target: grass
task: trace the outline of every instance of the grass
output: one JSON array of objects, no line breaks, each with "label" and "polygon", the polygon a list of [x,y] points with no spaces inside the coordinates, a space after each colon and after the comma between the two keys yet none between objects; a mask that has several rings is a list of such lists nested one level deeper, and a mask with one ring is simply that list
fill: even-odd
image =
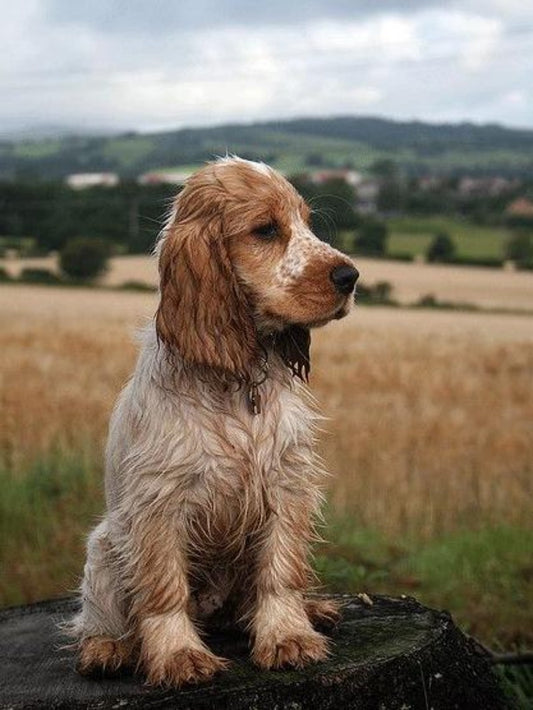
[{"label": "grass", "polygon": [[41,140],[34,141],[32,140],[27,140],[14,144],[13,151],[15,156],[28,159],[36,159],[49,157],[59,152],[61,145],[61,139],[48,138]]},{"label": "grass", "polygon": [[[504,648],[517,652],[533,647],[533,568],[530,551],[533,547],[533,530],[504,526],[444,534],[428,541],[422,541],[415,537],[391,542],[377,530],[356,528],[352,520],[345,518],[331,521],[323,533],[329,543],[317,548],[315,567],[327,591],[415,596],[423,603],[434,608],[451,610],[455,621],[466,633],[474,636],[496,651]],[[495,670],[506,694],[516,707],[525,710],[533,706],[533,670],[530,666],[496,665]]]},{"label": "grass", "polygon": [[4,467],[0,472],[0,526],[2,575],[0,579],[0,601],[3,606],[68,594],[77,587],[81,570],[79,562],[83,559],[85,536],[102,509],[102,481],[100,465],[93,465],[94,452],[88,450],[72,452],[55,452],[30,464],[23,474],[15,475]]},{"label": "grass", "polygon": [[[492,646],[512,648],[533,643],[533,606],[527,602],[533,597],[533,569],[530,552],[533,547],[533,529],[507,525],[442,533],[427,540],[414,534],[393,540],[385,530],[362,527],[351,517],[340,517],[333,509],[327,512],[328,525],[321,533],[327,541],[316,548],[315,566],[327,590],[334,592],[360,592],[414,595],[427,605],[450,610],[463,628]],[[101,460],[92,446],[75,452],[58,450],[38,460],[16,475],[4,468],[0,473],[0,534],[2,541],[2,567],[4,572],[0,581],[0,600],[2,604],[16,604],[69,593],[75,588],[81,571],[85,536],[104,508]]]},{"label": "grass", "polygon": [[[376,160],[390,159],[407,168],[423,167],[429,172],[451,172],[460,168],[471,171],[477,168],[496,170],[529,168],[530,156],[528,150],[494,148],[488,145],[472,150],[462,150],[454,140],[450,149],[429,154],[416,150],[410,142],[391,146],[378,147],[370,142],[304,133],[295,133],[290,130],[275,131],[263,126],[242,126],[224,131],[200,130],[193,138],[195,147],[193,161],[202,153],[206,160],[212,154],[223,154],[227,151],[258,158],[266,157],[278,167],[292,173],[303,170],[308,155],[320,156],[325,167],[337,167],[349,163],[359,170],[368,169]],[[163,163],[161,156],[170,152],[169,161],[187,162],[189,151],[167,132],[162,134],[135,135],[114,137],[102,136],[88,139],[92,159],[112,170],[127,169],[131,172],[155,169],[157,165]],[[80,151],[79,141],[46,138],[41,141],[27,141],[13,146],[0,146],[0,155],[14,155],[29,163],[35,175],[47,170],[41,160],[55,156],[65,172],[75,171]]]},{"label": "grass", "polygon": [[358,528],[350,518],[333,519],[323,535],[330,542],[318,548],[315,566],[329,590],[415,596],[429,606],[451,610],[462,628],[493,646],[515,647],[533,643],[533,606],[527,602],[533,597],[533,569],[530,552],[533,547],[533,530],[505,525],[444,533],[426,541],[414,536],[393,541],[380,531],[369,528]]},{"label": "grass", "polygon": [[496,672],[500,679],[504,691],[511,703],[515,704],[510,706],[521,710],[530,710],[533,706],[533,667],[524,665],[520,666],[514,665],[506,666],[495,666]]},{"label": "grass", "polygon": [[112,161],[114,160],[118,161],[121,167],[126,168],[130,167],[147,156],[154,147],[154,143],[152,139],[145,137],[136,136],[132,138],[122,137],[112,138],[108,139],[103,148],[103,155]]},{"label": "grass", "polygon": [[508,237],[507,229],[498,227],[485,227],[471,224],[457,219],[439,216],[426,218],[408,217],[391,218],[388,223],[391,234],[389,239],[388,250],[389,255],[404,254],[410,254],[414,256],[426,253],[428,246],[437,232],[447,232],[455,242],[458,256],[466,258],[504,258],[505,244]]}]

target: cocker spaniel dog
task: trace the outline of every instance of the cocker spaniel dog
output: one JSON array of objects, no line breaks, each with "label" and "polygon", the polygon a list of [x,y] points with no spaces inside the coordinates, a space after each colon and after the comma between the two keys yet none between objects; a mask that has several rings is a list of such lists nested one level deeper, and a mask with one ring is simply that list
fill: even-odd
[{"label": "cocker spaniel dog", "polygon": [[209,650],[198,629],[216,610],[227,609],[251,632],[253,661],[261,668],[298,667],[327,658],[328,642],[312,625],[336,614],[332,603],[304,597],[312,579],[307,557],[320,498],[321,467],[313,449],[316,412],[305,384],[309,370],[309,329],[348,314],[358,273],[349,259],[320,240],[309,229],[309,208],[289,182],[265,164],[229,157],[208,164],[185,183],[159,240],[160,301],[154,323],[143,332],[141,353],[132,379],[120,395],[111,420],[106,457],[106,516],[89,537],[82,589],[82,609],[70,625],[78,647],[78,668],[82,674],[134,665],[150,683],[174,686],[206,680],[228,664]]}]

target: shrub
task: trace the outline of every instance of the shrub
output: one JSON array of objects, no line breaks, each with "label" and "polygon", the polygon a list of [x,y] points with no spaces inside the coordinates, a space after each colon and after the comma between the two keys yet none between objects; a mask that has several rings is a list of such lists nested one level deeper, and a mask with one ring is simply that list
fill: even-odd
[{"label": "shrub", "polygon": [[363,223],[357,232],[355,240],[355,248],[359,253],[374,256],[384,256],[386,252],[388,234],[388,230],[386,224],[374,218],[367,218]]},{"label": "shrub", "polygon": [[10,274],[4,267],[0,267],[0,282],[7,282],[12,280],[12,278]]},{"label": "shrub", "polygon": [[136,280],[129,280],[124,282],[117,287],[118,290],[124,290],[144,292],[153,292],[157,291],[157,287],[148,283]]},{"label": "shrub", "polygon": [[36,284],[55,284],[60,283],[61,280],[57,274],[45,268],[25,268],[21,270],[19,277],[19,281]]},{"label": "shrub", "polygon": [[109,248],[107,244],[101,240],[97,239],[81,238],[77,238],[67,242],[60,254],[60,265],[62,272],[72,279],[80,281],[91,281],[95,279],[106,271],[108,263]]},{"label": "shrub", "polygon": [[521,230],[513,233],[509,239],[506,246],[506,257],[515,262],[520,266],[533,262],[533,238],[532,234],[526,231]]},{"label": "shrub", "polygon": [[356,301],[368,305],[396,305],[396,303],[392,297],[393,288],[391,283],[386,281],[381,281],[371,286],[366,286],[361,283],[357,283],[356,297]]},{"label": "shrub", "polygon": [[461,255],[449,260],[449,263],[460,266],[480,266],[494,268],[501,268],[503,265],[503,260],[498,257],[493,257],[467,256]]},{"label": "shrub", "polygon": [[447,232],[439,232],[434,237],[428,248],[426,256],[429,262],[448,262],[454,259],[456,250],[454,241]]}]

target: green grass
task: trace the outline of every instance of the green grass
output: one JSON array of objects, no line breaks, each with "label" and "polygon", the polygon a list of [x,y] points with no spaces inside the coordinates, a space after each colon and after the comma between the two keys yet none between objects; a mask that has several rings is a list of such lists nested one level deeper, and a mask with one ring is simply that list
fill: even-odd
[{"label": "green grass", "polygon": [[511,647],[533,643],[533,605],[529,602],[533,597],[533,565],[531,559],[533,544],[533,530],[509,527],[466,529],[431,540],[413,537],[391,542],[375,531],[360,529],[350,521],[333,521],[323,535],[330,542],[317,550],[316,565],[322,579],[331,591],[340,591],[414,595],[427,605],[449,610],[464,630],[482,638],[489,645]]},{"label": "green grass", "polygon": [[[100,136],[49,138],[12,144],[5,142],[0,145],[0,158],[10,158],[0,168],[6,176],[15,175],[20,167],[30,167],[35,174],[44,177],[51,174],[56,178],[79,169],[80,150],[84,156],[90,155],[94,169],[126,170],[130,173],[143,172],[165,162],[165,155],[176,164],[205,159],[210,155],[228,151],[256,157],[275,156],[274,163],[282,169],[292,172],[302,170],[308,154],[320,155],[324,166],[335,167],[351,163],[356,169],[365,170],[376,160],[389,159],[408,169],[417,167],[429,172],[441,173],[456,170],[523,170],[531,165],[531,150],[510,147],[508,141],[490,140],[485,136],[483,143],[475,142],[470,150],[460,136],[450,136],[449,144],[435,145],[436,151],[424,150],[424,142],[419,142],[419,128],[403,126],[398,135],[396,126],[394,144],[381,129],[375,134],[376,126],[367,126],[367,132],[339,134],[334,126],[317,128],[306,127],[296,133],[293,126],[279,126],[254,124],[189,130],[187,135],[168,131],[163,133],[125,135],[116,137]],[[56,156],[53,167],[48,159]]]},{"label": "green grass", "polygon": [[[429,606],[450,611],[458,624],[492,648],[514,650],[533,646],[533,565],[531,557],[533,530],[507,526],[466,529],[429,540],[417,535],[389,540],[380,531],[362,528],[352,519],[336,519],[332,511],[328,511],[329,524],[320,532],[328,542],[316,546],[315,566],[326,590],[334,592],[402,594],[414,596]],[[103,511],[103,485],[99,452],[89,445],[77,451],[59,451],[13,474],[7,460],[0,469],[0,569],[0,605],[16,604],[68,594],[76,588],[83,568],[85,537]],[[520,708],[529,707],[533,694],[533,672],[529,668],[499,667],[498,672],[509,694],[514,696]]]},{"label": "green grass", "polygon": [[15,474],[5,465],[0,470],[0,567],[2,571],[0,578],[0,606],[17,604],[67,594],[77,586],[82,568],[85,536],[103,509],[102,474],[89,446],[84,450],[73,452],[58,452]]},{"label": "green grass", "polygon": [[499,678],[504,691],[509,699],[515,703],[510,707],[515,707],[521,710],[531,710],[533,707],[533,667],[526,665],[498,665],[494,667]]},{"label": "green grass", "polygon": [[503,258],[508,232],[504,227],[487,227],[475,225],[454,218],[442,216],[434,217],[393,217],[388,223],[390,234],[388,249],[390,255],[409,253],[414,256],[425,253],[433,237],[437,232],[442,231],[449,233],[456,245],[458,256],[468,258],[482,258],[486,257]]},{"label": "green grass", "polygon": [[[361,529],[351,520],[332,520],[323,534],[329,542],[318,548],[314,564],[327,591],[414,596],[428,606],[448,610],[462,629],[495,650],[508,649],[518,651],[533,647],[533,566],[531,560],[533,531],[509,527],[466,530],[429,541],[419,539],[387,540],[377,531]],[[495,669],[506,694],[516,707],[525,710],[533,707],[533,667],[496,665]]]},{"label": "green grass", "polygon": [[[509,527],[466,529],[430,541],[416,536],[391,541],[376,530],[362,529],[352,520],[336,520],[330,516],[331,521],[323,534],[328,543],[317,548],[316,567],[327,586],[331,591],[370,592],[396,594],[414,594],[426,604],[449,609],[464,628],[478,634],[488,643],[500,643],[508,647],[527,642],[533,645],[533,606],[527,601],[533,598],[532,530]],[[5,465],[0,471],[0,528],[2,576],[0,580],[0,604],[13,604],[66,593],[73,586],[82,568],[84,537],[103,509],[101,461],[91,446],[79,451],[59,451],[15,474]]]},{"label": "green grass", "polygon": [[[447,609],[462,628],[493,648],[514,650],[533,646],[533,565],[531,557],[533,530],[504,526],[463,530],[430,540],[417,535],[391,540],[376,530],[362,528],[352,519],[337,519],[328,511],[329,523],[321,533],[328,542],[318,545],[315,557],[315,566],[326,590],[333,592],[360,592],[415,596],[428,606]],[[0,605],[18,604],[71,593],[77,586],[83,568],[85,537],[103,511],[103,489],[100,457],[92,445],[76,451],[59,451],[16,473],[11,471],[7,460],[0,470],[0,569]],[[527,708],[533,696],[533,672],[529,668],[499,667],[498,671],[507,692],[516,699],[519,707]]]},{"label": "green grass", "polygon": [[15,144],[13,148],[13,152],[16,157],[28,159],[36,159],[48,157],[58,153],[61,147],[61,139],[45,139],[38,141],[25,141]]},{"label": "green grass", "polygon": [[193,173],[202,168],[204,164],[200,163],[195,164],[169,165],[158,166],[150,170],[149,172],[176,172]]},{"label": "green grass", "polygon": [[154,141],[147,137],[136,136],[131,138],[125,137],[112,138],[107,141],[103,148],[103,155],[109,159],[118,161],[121,167],[127,168],[135,164],[150,153],[154,146]]}]

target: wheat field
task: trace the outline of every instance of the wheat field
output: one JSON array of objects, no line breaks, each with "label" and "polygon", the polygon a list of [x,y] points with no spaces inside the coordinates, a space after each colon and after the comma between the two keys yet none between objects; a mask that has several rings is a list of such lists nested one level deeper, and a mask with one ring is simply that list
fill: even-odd
[{"label": "wheat field", "polygon": [[[372,307],[359,307],[348,317],[313,333],[311,385],[326,416],[319,444],[329,472],[326,537],[330,542],[316,549],[315,566],[330,590],[416,594],[425,604],[449,609],[463,626],[486,641],[510,647],[533,642],[533,579],[531,575],[533,436],[533,320],[532,316]],[[135,330],[155,313],[156,294],[118,291],[4,285],[0,287],[0,567],[0,606],[65,595],[76,588],[83,565],[85,536],[103,511],[102,458],[108,419],[115,398],[131,372],[136,357]]]},{"label": "wheat field", "polygon": [[[502,522],[530,525],[533,460],[533,318],[525,316],[369,308],[360,307],[347,318],[314,333],[311,385],[328,418],[320,444],[331,474],[329,493],[333,507],[393,536],[412,532],[428,536],[460,526]],[[0,328],[2,430],[0,444],[3,463],[14,475],[21,475],[32,462],[58,451],[88,451],[99,462],[112,403],[133,366],[136,354],[134,332],[155,310],[156,296],[147,294],[16,286],[0,288]]]},{"label": "wheat field", "polygon": [[[432,295],[440,301],[462,304],[466,303],[484,308],[533,311],[533,279],[530,272],[474,267],[455,267],[448,265],[424,263],[405,263],[399,261],[353,257],[366,285],[372,285],[380,281],[388,281],[393,287],[393,297],[403,304],[411,304],[428,295]],[[118,287],[130,280],[154,286],[158,280],[155,259],[141,255],[117,256],[110,260],[110,268],[100,280],[102,286]],[[44,268],[58,273],[57,257],[51,256],[43,258],[23,259],[0,259],[0,267],[5,269],[11,276],[18,277],[23,268]]]}]

